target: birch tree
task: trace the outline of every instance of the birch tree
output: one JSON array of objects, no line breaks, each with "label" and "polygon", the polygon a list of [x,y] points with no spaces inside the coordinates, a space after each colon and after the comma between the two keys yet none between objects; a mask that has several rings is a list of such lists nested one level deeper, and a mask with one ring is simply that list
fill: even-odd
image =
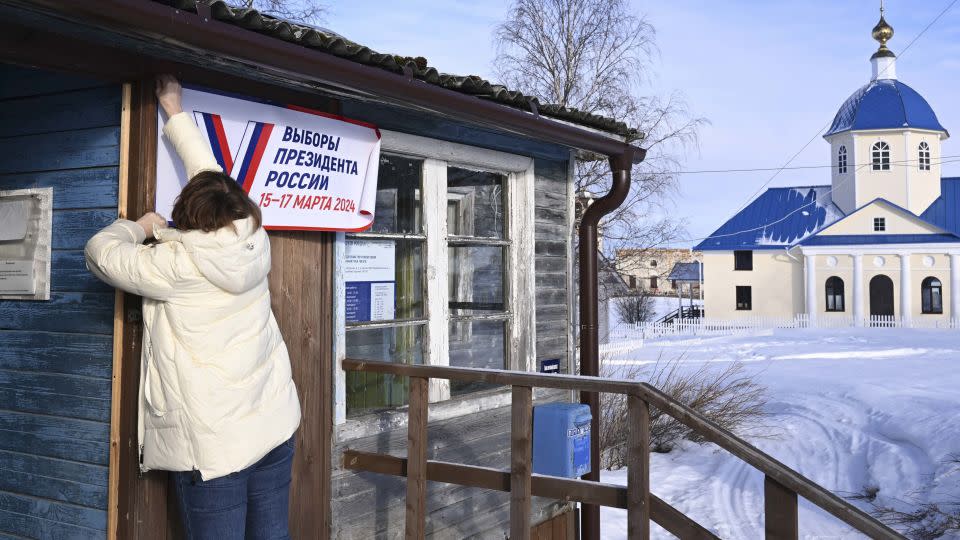
[{"label": "birch tree", "polygon": [[327,6],[315,0],[240,0],[235,3],[240,7],[253,9],[281,19],[308,24],[317,24],[322,22],[327,12]]},{"label": "birch tree", "polygon": [[[632,170],[632,187],[626,203],[606,218],[601,230],[604,251],[610,253],[620,248],[646,248],[665,245],[678,238],[683,228],[682,220],[672,218],[664,209],[676,192],[678,161],[680,154],[696,146],[698,130],[707,120],[691,115],[680,93],[663,96],[646,95],[642,92],[657,54],[655,29],[645,18],[634,13],[626,0],[514,0],[505,19],[495,30],[496,53],[494,72],[503,83],[538,98],[541,103],[555,104],[616,119],[647,134],[641,145],[648,150],[646,160]],[[608,164],[603,160],[581,160],[576,165],[576,188],[578,193],[601,196],[608,191],[611,182]]]}]

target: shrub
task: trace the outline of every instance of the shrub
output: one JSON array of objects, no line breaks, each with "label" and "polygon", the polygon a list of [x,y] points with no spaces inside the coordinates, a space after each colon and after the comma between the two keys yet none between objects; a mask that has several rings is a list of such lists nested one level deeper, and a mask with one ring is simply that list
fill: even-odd
[{"label": "shrub", "polygon": [[654,307],[653,298],[645,292],[641,292],[628,296],[618,297],[613,299],[617,316],[622,322],[630,324],[637,324],[649,321],[653,318],[654,312]]},{"label": "shrub", "polygon": [[[608,358],[601,359],[601,376],[645,381],[677,400],[689,406],[722,428],[743,435],[743,430],[759,426],[767,401],[766,388],[754,381],[739,362],[725,363],[721,366],[683,364],[682,357],[667,361],[658,360],[654,365],[612,365]],[[606,468],[619,468],[626,464],[625,444],[629,430],[636,429],[628,421],[626,395],[603,394],[601,400],[601,432],[600,437],[601,465]],[[681,440],[702,441],[700,437],[687,427],[651,406],[651,451],[667,453]]]}]

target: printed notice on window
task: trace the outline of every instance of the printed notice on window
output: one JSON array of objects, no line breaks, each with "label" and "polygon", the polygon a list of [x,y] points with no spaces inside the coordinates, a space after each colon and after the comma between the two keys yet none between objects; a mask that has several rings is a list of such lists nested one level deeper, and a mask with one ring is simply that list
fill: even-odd
[{"label": "printed notice on window", "polygon": [[346,240],[344,272],[345,286],[345,306],[347,322],[360,322],[389,320],[395,318],[395,275],[396,246],[392,240]]},{"label": "printed notice on window", "polygon": [[35,294],[36,286],[36,282],[34,278],[34,264],[32,260],[10,260],[0,259],[0,294],[21,295],[31,295]]}]

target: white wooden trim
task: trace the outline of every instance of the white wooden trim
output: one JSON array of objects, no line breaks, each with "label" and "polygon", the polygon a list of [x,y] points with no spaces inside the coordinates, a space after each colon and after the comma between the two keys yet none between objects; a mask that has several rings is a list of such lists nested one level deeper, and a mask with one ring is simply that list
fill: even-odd
[{"label": "white wooden trim", "polygon": [[535,177],[532,159],[529,168],[523,172],[510,174],[508,181],[508,229],[511,242],[509,250],[508,285],[510,306],[513,316],[509,325],[510,353],[508,369],[531,371],[536,369],[535,279],[535,196],[534,192]]},{"label": "white wooden trim", "polygon": [[345,233],[337,232],[334,247],[333,298],[333,339],[334,374],[333,379],[334,383],[333,400],[334,424],[339,425],[346,421],[346,393],[345,372],[342,368],[342,362],[346,355],[345,332],[345,282],[343,269],[345,264]]},{"label": "white wooden trim", "polygon": [[533,159],[529,157],[418,136],[386,130],[381,130],[381,147],[383,152],[443,161],[450,165],[464,165],[468,167],[476,167],[505,172],[521,172],[532,168]]},{"label": "white wooden trim", "polygon": [[[427,278],[427,314],[428,320],[426,333],[427,353],[426,363],[441,365],[449,365],[449,309],[448,305],[449,287],[447,240],[446,202],[447,182],[447,165],[442,161],[426,158],[423,163],[423,187],[422,192],[424,223],[424,230],[427,237],[424,254],[424,266]],[[450,381],[432,378],[429,387],[429,402],[435,402],[450,399]]]},{"label": "white wooden trim", "polygon": [[883,244],[864,246],[841,245],[833,246],[800,246],[801,252],[805,255],[825,255],[829,254],[852,255],[895,254],[900,252],[914,254],[942,253],[947,255],[954,254],[960,254],[960,240],[956,243],[929,243],[907,244]]}]

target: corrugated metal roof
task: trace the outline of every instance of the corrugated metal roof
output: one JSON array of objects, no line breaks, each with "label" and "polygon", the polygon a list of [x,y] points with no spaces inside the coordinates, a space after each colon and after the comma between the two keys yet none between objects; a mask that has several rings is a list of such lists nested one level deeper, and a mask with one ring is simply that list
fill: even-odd
[{"label": "corrugated metal roof", "polygon": [[701,280],[702,272],[702,263],[698,261],[696,262],[679,262],[674,265],[668,277],[669,280],[698,282]]},{"label": "corrugated metal roof", "polygon": [[884,79],[872,81],[855,92],[843,103],[836,115],[830,128],[824,137],[850,130],[889,129],[898,129],[908,127],[946,132],[928,103],[918,92],[899,80]]},{"label": "corrugated metal roof", "polygon": [[[222,0],[199,0],[210,6],[212,18],[236,26],[337,56],[355,62],[400,74],[407,68],[412,76],[427,83],[492,101],[507,106],[528,111],[533,109],[532,104],[541,115],[615,134],[632,141],[642,138],[642,134],[624,123],[610,118],[552,104],[540,104],[537,99],[476,76],[464,76],[441,73],[422,57],[408,57],[380,53],[362,45],[353,42],[333,32],[272,17],[252,9],[233,7]],[[193,0],[152,0],[182,10],[195,12],[197,3]]]},{"label": "corrugated metal roof", "polygon": [[946,233],[944,234],[900,234],[878,235],[865,234],[859,235],[816,235],[799,243],[804,246],[856,245],[868,245],[930,243],[955,243],[960,241],[960,237],[954,234]]},{"label": "corrugated metal roof", "polygon": [[806,238],[843,217],[843,213],[833,204],[829,186],[770,188],[725,223],[710,236],[696,246],[696,250],[782,249]]},{"label": "corrugated metal roof", "polygon": [[921,218],[937,226],[960,235],[960,177],[941,178],[941,194],[928,209],[921,214]]}]

